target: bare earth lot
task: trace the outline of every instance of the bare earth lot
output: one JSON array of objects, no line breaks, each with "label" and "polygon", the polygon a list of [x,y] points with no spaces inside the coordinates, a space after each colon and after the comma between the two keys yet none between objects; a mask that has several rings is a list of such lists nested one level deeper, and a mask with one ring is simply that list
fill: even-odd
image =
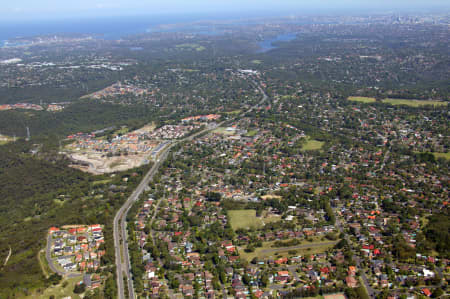
[{"label": "bare earth lot", "polygon": [[[67,154],[73,161],[80,162],[80,164],[74,164],[70,166],[89,173],[96,174],[112,173],[113,172],[122,171],[141,166],[148,162],[151,151],[134,153],[130,153],[127,155],[115,155],[108,157],[107,153],[95,151],[96,150],[90,149],[74,150],[72,143],[71,147],[66,147]],[[132,132],[132,134],[143,134],[152,132],[155,128],[154,124],[150,124]],[[115,133],[126,133],[123,128]]]},{"label": "bare earth lot", "polygon": [[92,152],[90,153],[74,153],[69,155],[72,159],[86,163],[89,163],[89,166],[71,165],[72,167],[91,173],[95,174],[99,174],[110,173],[118,171],[123,171],[143,165],[147,158],[148,154],[129,154],[128,156],[106,157],[106,155],[99,153]]}]

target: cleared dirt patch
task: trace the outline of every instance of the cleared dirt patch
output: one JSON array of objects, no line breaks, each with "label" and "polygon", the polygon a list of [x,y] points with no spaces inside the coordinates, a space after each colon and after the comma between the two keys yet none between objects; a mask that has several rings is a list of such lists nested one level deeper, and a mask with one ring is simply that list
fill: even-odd
[{"label": "cleared dirt patch", "polygon": [[156,140],[151,140],[145,139],[146,134],[153,132],[155,128],[155,124],[150,124],[130,133],[126,133],[127,128],[123,128],[115,132],[117,134],[127,134],[121,139],[107,143],[106,138],[96,138],[80,139],[68,145],[65,149],[66,154],[74,163],[70,166],[93,174],[101,174],[122,171],[141,166],[149,162],[152,151],[161,142]]}]

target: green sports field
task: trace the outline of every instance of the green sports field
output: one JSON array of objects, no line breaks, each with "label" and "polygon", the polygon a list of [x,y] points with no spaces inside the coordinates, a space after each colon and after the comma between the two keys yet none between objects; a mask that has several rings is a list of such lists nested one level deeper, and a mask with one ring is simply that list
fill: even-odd
[{"label": "green sports field", "polygon": [[357,102],[366,103],[372,103],[376,101],[376,99],[371,97],[364,97],[354,96],[350,96],[352,97],[348,97],[348,100]]},{"label": "green sports field", "polygon": [[316,150],[320,150],[323,146],[326,143],[321,141],[320,141],[308,138],[307,137],[307,141],[303,144],[302,149],[302,150],[307,151]]},{"label": "green sports field", "polygon": [[450,153],[437,153],[435,152],[432,154],[436,157],[434,158],[445,158],[446,160],[450,160]]},{"label": "green sports field", "polygon": [[228,213],[230,220],[231,227],[235,230],[242,228],[252,228],[250,227],[258,228],[262,226],[262,222],[260,218],[256,217],[256,210],[229,210]]},{"label": "green sports field", "polygon": [[384,103],[387,103],[393,105],[404,105],[412,107],[418,107],[428,105],[439,106],[443,106],[447,105],[447,102],[442,101],[430,100],[420,100],[400,99],[395,99],[387,98],[381,101]]}]

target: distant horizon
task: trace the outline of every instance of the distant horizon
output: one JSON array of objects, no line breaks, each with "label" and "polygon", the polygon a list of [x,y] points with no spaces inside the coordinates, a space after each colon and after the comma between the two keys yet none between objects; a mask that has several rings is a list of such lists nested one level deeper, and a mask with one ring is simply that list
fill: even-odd
[{"label": "distant horizon", "polygon": [[302,12],[270,11],[252,11],[215,13],[193,13],[181,14],[177,13],[165,14],[151,14],[145,13],[132,15],[98,16],[99,17],[88,16],[48,19],[44,20],[30,19],[18,21],[6,20],[4,19],[0,20],[0,42],[16,38],[25,38],[43,35],[60,34],[88,34],[101,35],[108,39],[116,39],[128,35],[133,35],[141,33],[145,33],[152,27],[168,24],[177,24],[213,21],[253,20],[308,16],[362,16],[392,14],[410,14],[445,13],[440,10],[418,11],[414,10],[408,11],[398,11],[392,10],[384,11],[362,10],[337,10],[331,11],[325,9],[321,11],[313,10],[305,10]]},{"label": "distant horizon", "polygon": [[340,14],[345,15],[374,13],[408,13],[433,12],[450,13],[450,3],[442,0],[398,0],[394,1],[380,0],[375,3],[362,0],[323,0],[319,4],[306,2],[302,0],[281,0],[277,1],[269,0],[228,0],[228,4],[224,5],[226,1],[218,0],[213,3],[205,0],[190,0],[189,5],[181,4],[180,0],[168,0],[163,4],[153,4],[151,0],[145,4],[132,0],[128,0],[131,5],[125,5],[122,0],[110,0],[106,3],[98,3],[100,0],[78,0],[79,5],[71,4],[59,6],[52,0],[40,0],[41,5],[36,6],[34,0],[17,0],[13,3],[8,3],[0,7],[0,14],[3,14],[0,24],[27,24],[35,22],[41,22],[86,20],[136,17],[140,18],[147,17],[167,17],[171,18],[178,17],[201,16],[203,20],[208,17],[216,19],[224,15],[228,18],[233,15],[240,17],[263,17],[289,15],[309,15]]}]

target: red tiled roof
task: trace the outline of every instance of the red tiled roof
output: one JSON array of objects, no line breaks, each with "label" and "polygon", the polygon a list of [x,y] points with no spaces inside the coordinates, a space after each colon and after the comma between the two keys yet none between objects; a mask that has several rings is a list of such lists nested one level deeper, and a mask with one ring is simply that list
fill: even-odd
[{"label": "red tiled roof", "polygon": [[430,297],[432,293],[431,292],[428,288],[424,288],[423,290],[422,288],[422,291],[425,295],[429,297],[429,295]]}]

